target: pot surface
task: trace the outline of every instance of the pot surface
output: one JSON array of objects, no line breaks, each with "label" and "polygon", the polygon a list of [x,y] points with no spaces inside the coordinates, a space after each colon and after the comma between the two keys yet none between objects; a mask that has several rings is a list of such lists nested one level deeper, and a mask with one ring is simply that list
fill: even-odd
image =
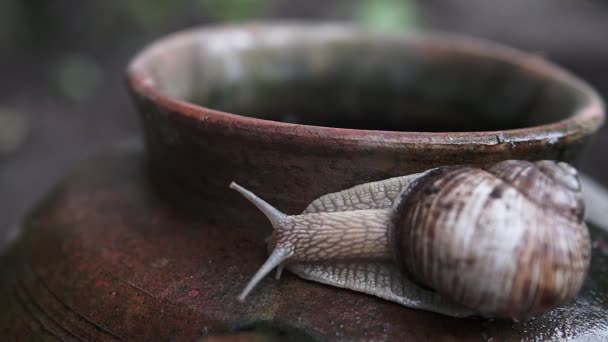
[{"label": "pot surface", "polygon": [[[158,197],[149,183],[141,147],[122,146],[86,162],[60,184],[53,192],[26,220],[23,236],[2,261],[0,299],[5,309],[0,314],[0,334],[5,338],[14,337],[23,340],[35,340],[53,337],[88,340],[194,340],[200,337],[237,333],[262,335],[266,338],[313,340],[450,340],[549,340],[570,337],[579,340],[602,340],[608,338],[608,234],[591,227],[595,247],[589,278],[576,300],[567,305],[525,322],[513,322],[509,320],[457,319],[408,308],[370,296],[307,281],[286,273],[279,282],[269,276],[244,304],[235,299],[252,274],[266,257],[265,245],[258,232],[268,230],[268,223],[257,212],[239,207],[202,206],[198,217],[185,214],[180,209]],[[236,217],[231,223],[205,218],[210,211]]]},{"label": "pot surface", "polygon": [[485,165],[507,159],[555,159],[574,162],[581,149],[604,120],[603,105],[597,94],[585,83],[544,59],[489,42],[451,35],[433,34],[396,34],[376,33],[350,26],[329,24],[284,24],[240,25],[195,29],[174,34],[151,45],[135,58],[128,68],[129,85],[143,121],[153,177],[165,192],[196,208],[206,201],[231,200],[224,205],[231,206],[238,196],[224,196],[226,184],[235,181],[288,212],[296,213],[318,196],[363,183],[416,172],[443,165],[460,164]]}]

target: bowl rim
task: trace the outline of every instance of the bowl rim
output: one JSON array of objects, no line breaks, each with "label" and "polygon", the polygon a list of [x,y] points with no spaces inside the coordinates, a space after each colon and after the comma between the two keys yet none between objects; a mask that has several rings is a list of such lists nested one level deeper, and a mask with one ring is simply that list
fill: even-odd
[{"label": "bowl rim", "polygon": [[[546,141],[554,143],[563,139],[575,140],[592,135],[601,127],[605,119],[604,104],[598,93],[586,82],[559,66],[536,54],[526,52],[494,42],[466,35],[442,32],[412,31],[398,33],[388,32],[379,33],[359,26],[347,23],[283,22],[279,21],[201,26],[175,32],[152,42],[133,57],[126,70],[128,87],[135,93],[171,113],[185,116],[209,125],[222,126],[233,134],[260,137],[274,141],[299,138],[310,143],[322,145],[328,142],[368,148],[388,148],[424,144],[426,148],[434,146],[457,145],[513,145],[535,141]],[[553,80],[562,82],[572,89],[578,90],[584,99],[567,118],[539,125],[513,129],[480,131],[443,131],[439,132],[417,131],[388,131],[318,126],[269,120],[217,110],[171,96],[157,88],[154,81],[144,69],[145,61],[156,52],[196,40],[201,36],[224,31],[240,31],[258,34],[264,31],[292,29],[316,31],[328,28],[344,30],[355,38],[357,34],[377,34],[381,37],[420,41],[425,45],[459,50],[485,58],[504,61]]]}]

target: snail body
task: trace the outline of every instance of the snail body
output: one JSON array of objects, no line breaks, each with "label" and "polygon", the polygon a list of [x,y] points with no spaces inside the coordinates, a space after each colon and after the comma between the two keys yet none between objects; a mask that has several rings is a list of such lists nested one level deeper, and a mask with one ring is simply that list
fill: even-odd
[{"label": "snail body", "polygon": [[562,162],[542,161],[534,162],[508,160],[485,169],[462,166],[439,167],[422,173],[363,184],[337,193],[328,194],[312,202],[301,215],[285,215],[234,182],[231,186],[255,204],[271,221],[274,231],[269,242],[270,256],[249,283],[239,298],[243,300],[262,278],[276,267],[278,279],[283,267],[304,278],[370,294],[408,306],[460,317],[475,314],[496,317],[526,318],[554,308],[574,298],[582,286],[590,262],[591,246],[588,230],[584,222],[584,205],[576,169]]}]

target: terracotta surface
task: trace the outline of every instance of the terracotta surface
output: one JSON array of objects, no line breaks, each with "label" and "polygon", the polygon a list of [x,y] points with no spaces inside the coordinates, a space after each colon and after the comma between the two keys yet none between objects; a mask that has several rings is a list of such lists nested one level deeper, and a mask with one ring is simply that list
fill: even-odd
[{"label": "terracotta surface", "polygon": [[[607,314],[608,264],[604,247],[607,236],[592,229],[596,243],[592,269],[583,293],[572,304],[526,322],[472,319],[453,319],[404,307],[355,292],[341,290],[286,275],[279,282],[267,278],[244,305],[234,299],[267,255],[264,240],[271,230],[263,216],[227,187],[230,181],[237,181],[288,213],[300,212],[314,197],[360,183],[418,171],[439,165],[468,163],[481,165],[508,158],[573,160],[604,119],[600,101],[588,86],[543,60],[490,44],[464,39],[433,37],[426,39],[384,38],[342,28],[320,27],[312,37],[319,40],[330,32],[352,38],[381,39],[386,46],[398,45],[415,55],[421,69],[430,70],[447,63],[444,71],[463,70],[483,78],[498,65],[509,66],[496,86],[510,96],[468,94],[481,101],[481,106],[493,106],[492,96],[515,99],[518,115],[534,117],[542,126],[484,132],[425,133],[333,128],[271,121],[228,114],[180,101],[203,89],[209,94],[226,89],[223,81],[200,84],[194,74],[206,78],[209,71],[220,70],[240,46],[221,45],[225,42],[240,42],[246,46],[267,39],[263,25],[220,29],[237,35],[213,40],[217,45],[189,45],[189,41],[209,31],[182,33],[147,50],[130,68],[129,81],[144,124],[146,151],[138,144],[125,144],[79,166],[24,222],[24,234],[1,261],[0,301],[8,308],[0,314],[0,335],[26,339],[47,338],[86,340],[196,339],[207,336],[227,337],[236,331],[261,338],[415,340],[495,340],[573,336],[583,339],[608,338]],[[305,93],[304,100],[269,84],[270,88],[255,105],[266,110],[252,116],[286,109],[266,107],[267,103],[324,103],[334,98],[324,90]],[[318,65],[332,66],[354,61],[331,51]],[[371,50],[379,60],[398,61],[400,55],[380,47]],[[424,113],[448,120],[454,115],[468,113],[443,109]],[[220,53],[205,66],[216,66],[199,75],[194,72],[211,52]],[[464,127],[492,121],[472,115]],[[361,122],[346,116],[340,123],[357,128]],[[275,38],[294,33],[292,27],[272,32]],[[426,93],[411,112],[427,109]],[[295,112],[296,120],[324,119],[311,113],[309,118]],[[387,102],[380,101],[376,113],[383,113]],[[395,89],[381,79],[379,85],[389,91]],[[517,91],[534,84],[532,94]],[[227,106],[248,105],[247,101],[221,104]],[[280,45],[273,58],[290,48]],[[339,82],[348,72],[335,74]],[[381,117],[373,126],[389,122]],[[282,66],[280,57],[270,65]],[[204,95],[198,102],[214,101]],[[236,77],[237,84],[250,79]],[[380,63],[398,68],[398,63]],[[538,111],[526,110],[531,103]],[[428,89],[440,84],[432,81]]]},{"label": "terracotta surface", "polygon": [[[229,206],[238,196],[224,196],[225,185],[234,180],[288,212],[298,212],[314,198],[358,184],[450,164],[487,164],[506,159],[560,159],[574,163],[583,146],[604,121],[603,105],[596,93],[583,82],[543,59],[491,43],[458,36],[433,36],[381,35],[337,25],[247,25],[193,30],[177,33],[145,49],[131,64],[128,71],[129,83],[143,120],[152,173],[165,190],[183,199],[186,205],[229,199]],[[439,132],[407,132],[333,128],[273,121],[284,119],[305,122],[327,122],[325,118],[336,116],[341,126],[364,128],[422,121],[421,127]],[[534,122],[544,125],[487,131],[445,133],[441,130],[489,127],[502,116],[515,119],[501,123],[500,127],[520,126]],[[392,101],[403,101],[398,119],[388,117]],[[372,78],[376,86],[371,90],[362,80],[354,86],[349,81],[358,71],[360,79]],[[229,114],[216,108],[243,110],[243,116]],[[325,82],[332,82],[334,89],[317,88]],[[357,99],[369,97],[379,102],[370,104]],[[231,94],[224,101],[216,99],[224,92]],[[348,101],[366,108],[362,113]],[[190,99],[216,109],[195,105]],[[235,90],[231,87],[235,82],[244,86]],[[374,118],[362,123],[358,116]],[[440,122],[453,122],[447,127],[440,126]],[[333,102],[346,101],[342,108]],[[266,117],[274,120],[261,120],[252,116]],[[280,82],[275,87],[271,81],[278,78]],[[291,86],[289,81],[305,79]],[[274,75],[275,69],[288,71]],[[382,95],[375,99],[373,89]],[[423,123],[429,116],[435,121]]]},{"label": "terracotta surface", "polygon": [[[25,222],[26,230],[20,241],[3,261],[0,300],[7,309],[0,313],[0,335],[25,340],[45,339],[88,340],[194,340],[200,337],[222,335],[235,331],[254,331],[269,338],[297,337],[303,340],[440,340],[546,340],[559,337],[577,337],[581,340],[598,340],[608,338],[608,251],[601,247],[608,239],[608,235],[592,228],[594,244],[592,269],[584,290],[574,303],[527,322],[516,323],[506,320],[455,319],[407,308],[363,294],[339,289],[303,280],[286,273],[280,282],[268,277],[244,305],[234,299],[266,256],[263,235],[268,226],[261,215],[240,200],[231,208],[208,205],[199,207],[200,217],[185,215],[180,209],[158,198],[148,184],[141,147],[123,146],[87,162],[70,175]],[[221,219],[208,219],[211,213],[234,218],[229,225]]]}]

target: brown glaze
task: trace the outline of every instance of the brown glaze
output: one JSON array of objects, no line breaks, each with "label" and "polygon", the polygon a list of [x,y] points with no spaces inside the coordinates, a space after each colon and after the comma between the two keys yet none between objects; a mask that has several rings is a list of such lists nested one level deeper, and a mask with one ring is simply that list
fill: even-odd
[{"label": "brown glaze", "polygon": [[[294,337],[304,340],[403,340],[426,341],[451,340],[475,341],[484,340],[550,340],[568,336],[588,340],[601,340],[608,337],[608,328],[605,318],[608,313],[608,256],[598,248],[594,252],[590,276],[580,296],[568,305],[531,320],[515,323],[509,320],[458,319],[407,308],[381,299],[304,280],[287,273],[278,282],[269,276],[246,303],[237,302],[236,296],[267,255],[264,242],[255,227],[268,227],[267,221],[247,204],[230,207],[207,205],[200,207],[200,218],[187,215],[157,196],[147,181],[143,152],[140,147],[123,146],[90,160],[71,173],[24,222],[25,230],[19,241],[1,261],[0,302],[4,303],[0,316],[0,333],[6,340],[78,340],[195,340],[200,337],[222,335],[237,331],[268,333],[283,339]],[[235,217],[232,223],[204,218],[210,212]],[[594,241],[608,240],[608,235],[592,228]]]},{"label": "brown glaze", "polygon": [[[506,159],[555,159],[574,162],[582,147],[603,122],[603,106],[597,94],[583,82],[543,59],[491,43],[458,36],[426,35],[417,36],[376,34],[341,25],[254,24],[193,30],[175,34],[147,48],[131,64],[128,71],[129,85],[143,119],[152,172],[164,189],[195,208],[203,201],[236,200],[237,194],[224,196],[226,185],[233,181],[240,183],[261,197],[291,213],[297,213],[315,198],[359,184],[451,164],[487,165]],[[257,103],[286,102],[282,115],[298,111],[298,107],[312,103],[331,104],[341,93],[351,102],[347,75],[372,68],[382,75],[403,75],[403,79],[374,80],[386,95],[385,100],[364,114],[386,122],[391,101],[404,101],[395,89],[411,89],[403,95],[413,93],[431,100],[400,107],[402,121],[415,123],[429,116],[438,123],[456,118],[465,127],[480,127],[512,113],[491,110],[517,108],[517,121],[513,126],[538,122],[542,125],[490,131],[462,132],[434,132],[376,131],[315,126],[260,119],[276,117],[257,110]],[[280,85],[265,92],[254,70],[286,70],[280,80],[286,84],[296,75],[316,74],[323,69],[336,84],[331,89],[309,90],[307,83],[277,97]],[[470,107],[489,110],[485,116],[468,119],[469,107],[460,110],[450,96],[445,96],[446,107],[437,114],[421,111],[419,107],[430,108],[443,100],[438,89],[450,82],[465,92],[452,94],[471,101]],[[243,90],[226,103],[199,95],[229,90],[234,81],[259,87],[254,96]],[[302,122],[315,122],[317,116],[343,115],[339,108],[320,106],[299,115]],[[361,93],[354,93],[353,98],[364,98],[375,93],[360,83]],[[341,125],[348,126],[362,114],[355,111],[352,117],[344,115]],[[258,100],[238,107],[239,99],[248,96]],[[245,117],[217,110],[234,107]],[[239,73],[232,72],[231,65],[240,66]],[[292,58],[311,62],[292,63]],[[352,65],[351,69],[341,70],[342,65]],[[372,77],[362,71],[359,78]],[[528,104],[534,99],[542,99],[538,103]],[[417,102],[410,96],[405,101]],[[271,73],[264,80],[277,76]]]}]

